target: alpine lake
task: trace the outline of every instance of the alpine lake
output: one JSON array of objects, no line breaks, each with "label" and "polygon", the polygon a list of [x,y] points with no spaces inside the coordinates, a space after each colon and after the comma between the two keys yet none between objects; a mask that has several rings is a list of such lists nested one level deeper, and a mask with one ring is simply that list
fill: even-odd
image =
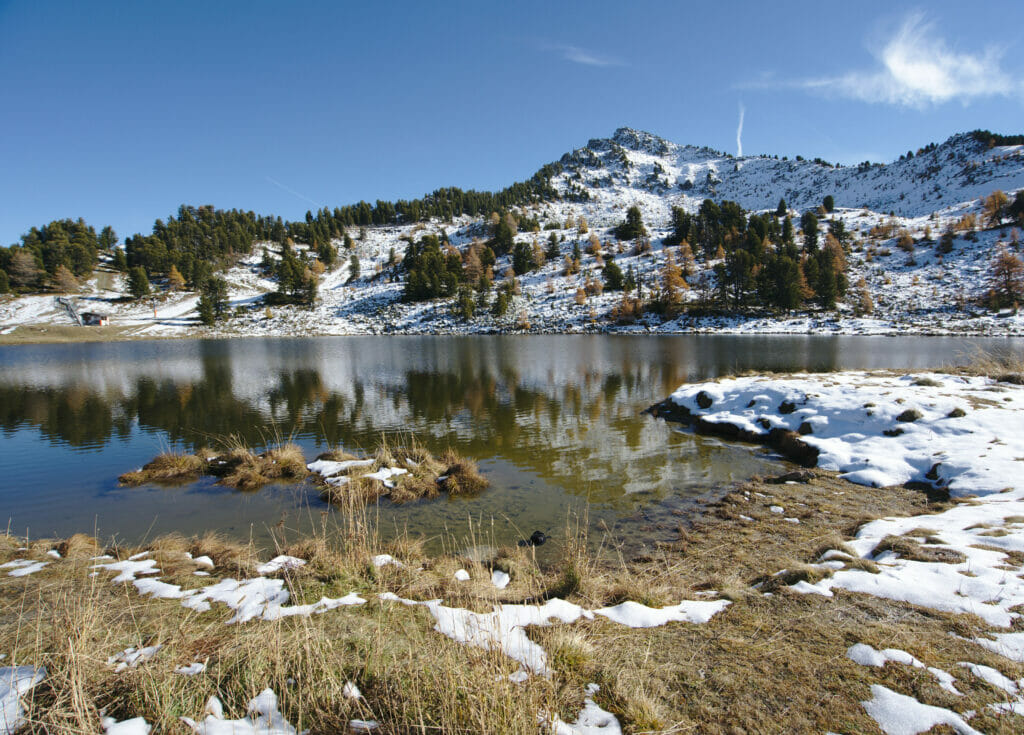
[{"label": "alpine lake", "polygon": [[426,537],[428,550],[463,548],[475,544],[513,544],[540,530],[557,541],[569,525],[588,524],[590,541],[636,554],[651,544],[678,538],[678,525],[699,512],[699,502],[754,474],[776,474],[787,469],[782,460],[763,449],[699,436],[642,412],[684,383],[750,371],[827,371],[839,369],[927,369],[963,363],[979,350],[1022,350],[1021,340],[953,337],[556,335],[550,336],[390,336],[161,341],[0,346],[0,492],[9,532],[34,538],[86,533],[133,544],[170,531],[190,535],[212,531],[266,545],[283,533],[291,538],[332,524],[337,514],[312,482],[273,484],[248,493],[218,485],[213,477],[182,485],[121,487],[117,478],[167,450],[191,451],[232,441],[257,449],[290,439],[302,447],[309,461],[330,447],[372,452],[382,437],[392,442],[412,439],[436,454],[449,447],[477,460],[491,487],[474,497],[442,497],[397,505],[384,498],[367,509],[383,537],[404,532]]}]

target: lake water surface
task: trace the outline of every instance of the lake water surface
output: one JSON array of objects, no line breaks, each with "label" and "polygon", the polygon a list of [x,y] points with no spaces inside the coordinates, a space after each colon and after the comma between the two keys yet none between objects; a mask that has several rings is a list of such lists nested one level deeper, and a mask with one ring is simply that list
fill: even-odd
[{"label": "lake water surface", "polygon": [[403,527],[428,536],[435,546],[450,533],[461,543],[470,518],[482,525],[487,540],[508,544],[539,529],[559,534],[570,514],[586,512],[590,524],[639,545],[676,537],[675,526],[701,496],[729,482],[778,469],[780,463],[765,452],[692,435],[640,412],[684,383],[742,371],[856,368],[926,368],[961,362],[978,348],[1024,350],[1021,340],[992,339],[783,336],[592,336],[376,337],[168,341],[0,347],[0,501],[11,532],[39,537],[83,531],[133,542],[171,531],[189,534],[212,530],[265,542],[274,526],[303,530],[332,514],[311,485],[271,486],[250,494],[221,487],[207,479],[181,487],[118,488],[117,476],[169,448],[214,447],[232,435],[255,447],[291,436],[311,458],[328,447],[372,448],[383,434],[407,432],[436,453],[449,446],[477,459],[493,486],[478,497],[434,500],[395,506],[384,500],[374,510],[385,535]]}]

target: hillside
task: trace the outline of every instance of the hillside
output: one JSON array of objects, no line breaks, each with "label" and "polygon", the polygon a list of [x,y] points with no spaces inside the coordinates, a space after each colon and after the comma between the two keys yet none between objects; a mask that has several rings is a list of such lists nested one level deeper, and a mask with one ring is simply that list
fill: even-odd
[{"label": "hillside", "polygon": [[[125,298],[126,279],[103,263],[78,296],[80,309],[108,313],[119,336],[401,333],[647,331],[1024,334],[1024,315],[990,309],[985,297],[991,261],[1002,243],[1019,253],[1016,230],[1008,216],[1001,226],[986,229],[981,199],[1000,189],[1010,196],[1024,188],[1024,145],[996,146],[966,132],[892,163],[837,167],[824,162],[757,156],[739,157],[689,145],[679,145],[647,133],[621,127],[611,138],[593,140],[541,169],[558,198],[535,197],[531,205],[511,209],[520,224],[513,243],[527,243],[549,254],[541,266],[517,276],[507,312],[494,315],[495,290],[471,296],[477,311],[469,320],[455,314],[454,294],[434,301],[405,302],[403,296],[405,273],[399,262],[409,242],[433,233],[457,248],[465,261],[470,244],[487,242],[494,232],[488,217],[463,215],[449,220],[349,228],[351,250],[341,238],[332,241],[339,254],[337,265],[319,275],[318,298],[312,307],[265,305],[263,296],[277,289],[276,277],[260,266],[264,249],[272,261],[280,253],[278,243],[262,243],[223,274],[229,285],[230,316],[213,327],[201,327],[196,318],[197,293],[166,291],[137,303]],[[707,308],[724,268],[721,253],[701,253],[697,247],[679,309],[672,313],[623,314],[623,292],[601,292],[603,264],[612,260],[639,283],[637,295],[648,298],[657,289],[667,254],[680,261],[679,249],[664,242],[673,234],[673,207],[695,215],[705,200],[736,202],[750,213],[773,213],[782,198],[796,228],[803,212],[818,211],[823,231],[841,225],[849,289],[833,311],[808,302],[798,310],[770,309],[757,306]],[[71,320],[49,295],[0,297],[0,335],[28,325],[71,325]],[[650,242],[619,242],[613,231],[633,205],[639,208]],[[492,266],[495,287],[508,280],[513,255],[500,253]],[[295,250],[311,265],[317,257],[300,241]],[[578,269],[565,267],[577,246],[580,254]],[[834,212],[819,210],[826,195],[834,198]],[[349,264],[356,256],[360,275],[353,280]],[[952,231],[943,247],[939,235]]]}]

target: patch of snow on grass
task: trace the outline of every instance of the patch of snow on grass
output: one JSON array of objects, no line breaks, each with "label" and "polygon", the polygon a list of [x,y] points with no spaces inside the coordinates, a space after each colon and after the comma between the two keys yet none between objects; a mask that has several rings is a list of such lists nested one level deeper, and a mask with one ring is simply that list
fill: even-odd
[{"label": "patch of snow on grass", "polygon": [[152,659],[161,649],[163,645],[156,645],[139,648],[130,647],[115,655],[108,658],[107,664],[115,667],[115,672],[121,672],[129,668],[134,668],[140,664]]},{"label": "patch of snow on grass", "polygon": [[287,721],[279,710],[277,697],[273,690],[267,688],[249,702],[247,709],[247,717],[234,720],[223,720],[223,705],[213,696],[207,706],[208,715],[203,721],[197,722],[184,716],[180,719],[198,735],[297,735],[297,729]]},{"label": "patch of snow on grass", "polygon": [[722,611],[731,603],[727,600],[716,600],[714,601],[684,601],[677,605],[658,608],[652,608],[633,601],[627,601],[615,606],[594,610],[595,614],[603,616],[614,622],[633,628],[642,628],[657,627],[674,621],[704,624],[716,614]]},{"label": "patch of snow on grass", "polygon": [[296,569],[306,564],[305,560],[296,557],[285,555],[279,555],[268,562],[256,567],[256,571],[260,574],[271,574],[283,569],[287,570]]},{"label": "patch of snow on grass", "polygon": [[46,675],[46,669],[42,667],[28,666],[17,666],[13,667],[0,667],[0,735],[9,735],[19,729],[24,723],[24,711],[21,704],[20,699],[44,679]]},{"label": "patch of snow on grass", "polygon": [[557,735],[622,735],[621,725],[616,717],[596,704],[592,697],[599,691],[599,686],[595,684],[589,684],[586,688],[586,696],[584,700],[584,705],[576,721],[571,724],[566,723],[556,716],[550,721],[551,731]]},{"label": "patch of snow on grass", "polygon": [[51,562],[43,561],[35,561],[24,559],[18,559],[0,565],[0,569],[13,569],[8,574],[13,577],[18,577],[30,575],[41,570]]},{"label": "patch of snow on grass", "polygon": [[104,729],[106,735],[149,735],[152,728],[142,717],[137,717],[132,719],[119,722],[111,717],[105,717],[101,719],[101,725]]},{"label": "patch of snow on grass", "polygon": [[888,735],[914,735],[929,730],[937,725],[948,725],[961,735],[981,735],[978,731],[968,725],[961,716],[947,709],[924,704],[912,697],[899,694],[881,685],[871,685],[872,700],[860,702],[867,712],[878,724],[881,730]]}]

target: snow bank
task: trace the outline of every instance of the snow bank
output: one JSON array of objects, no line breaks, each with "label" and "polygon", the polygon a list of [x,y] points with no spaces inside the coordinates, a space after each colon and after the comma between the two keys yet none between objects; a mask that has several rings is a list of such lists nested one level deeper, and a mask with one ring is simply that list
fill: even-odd
[{"label": "snow bank", "polygon": [[1024,456],[1024,433],[1009,429],[1018,424],[1024,404],[1024,389],[988,379],[946,375],[895,376],[858,372],[797,376],[781,378],[754,376],[684,386],[671,395],[671,401],[712,424],[728,424],[766,439],[771,429],[802,430],[802,441],[819,450],[818,467],[840,472],[843,477],[855,483],[878,487],[914,481],[933,482],[955,494],[991,494],[1014,485],[1020,468],[1019,457]]}]

